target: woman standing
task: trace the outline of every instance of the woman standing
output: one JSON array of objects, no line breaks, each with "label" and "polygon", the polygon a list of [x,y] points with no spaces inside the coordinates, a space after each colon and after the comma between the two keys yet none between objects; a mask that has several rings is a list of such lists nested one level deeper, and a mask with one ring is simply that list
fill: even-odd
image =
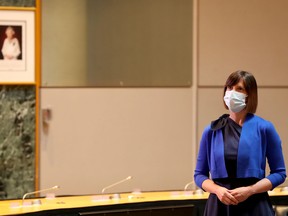
[{"label": "woman standing", "polygon": [[[255,78],[251,73],[244,71],[236,71],[229,76],[224,87],[223,101],[226,109],[229,110],[229,114],[225,114],[205,128],[201,140],[194,177],[196,184],[204,190],[210,193],[209,197],[207,201],[204,215],[209,216],[274,216],[274,212],[267,191],[271,190],[285,181],[286,173],[280,138],[272,123],[254,114],[256,111],[258,103],[257,84]],[[270,174],[265,177],[266,162],[266,158],[270,168]]]}]

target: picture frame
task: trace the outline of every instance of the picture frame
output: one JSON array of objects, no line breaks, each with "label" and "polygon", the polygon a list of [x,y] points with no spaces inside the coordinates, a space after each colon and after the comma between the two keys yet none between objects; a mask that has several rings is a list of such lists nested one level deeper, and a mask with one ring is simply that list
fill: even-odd
[{"label": "picture frame", "polygon": [[31,10],[18,10],[0,10],[0,83],[35,83],[35,11]]}]

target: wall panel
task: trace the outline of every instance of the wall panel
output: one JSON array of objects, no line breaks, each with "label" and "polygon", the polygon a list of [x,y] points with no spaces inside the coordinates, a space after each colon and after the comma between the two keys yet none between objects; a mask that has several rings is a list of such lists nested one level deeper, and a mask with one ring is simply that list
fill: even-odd
[{"label": "wall panel", "polygon": [[158,190],[183,189],[186,183],[192,180],[192,121],[192,114],[191,91],[185,88],[181,89],[72,89],[51,89],[41,89],[41,109],[50,107],[52,114],[52,118],[48,123],[48,131],[41,130],[41,163],[40,170],[41,188],[46,188],[56,184],[62,188],[56,192],[60,194],[78,194],[101,193],[101,189],[131,175],[134,179],[106,191],[107,193],[123,191],[130,191],[137,189],[148,191]]},{"label": "wall panel", "polygon": [[288,86],[287,72],[288,62],[285,57],[288,56],[288,44],[287,40],[288,34],[287,22],[288,16],[287,11],[288,3],[286,0],[272,1],[263,1],[259,0],[253,1],[246,0],[242,1],[217,0],[212,2],[208,0],[201,0],[199,3],[199,45],[199,85],[204,86],[222,86],[225,79],[228,74],[236,70],[241,69],[250,71],[256,75],[259,85],[266,86]]}]

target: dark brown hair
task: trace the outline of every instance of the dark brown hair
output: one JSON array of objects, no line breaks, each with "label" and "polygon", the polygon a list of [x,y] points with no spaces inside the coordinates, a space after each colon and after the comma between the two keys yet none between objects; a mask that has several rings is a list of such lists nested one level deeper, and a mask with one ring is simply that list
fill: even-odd
[{"label": "dark brown hair", "polygon": [[[229,76],[226,81],[224,88],[223,97],[225,96],[225,93],[228,87],[232,87],[237,84],[240,80],[243,80],[243,83],[248,96],[246,99],[246,108],[245,108],[248,113],[255,113],[257,109],[258,102],[257,83],[255,77],[250,73],[246,71],[238,70],[229,75]],[[225,108],[228,109],[227,105],[226,105],[224,100],[223,100]]]}]

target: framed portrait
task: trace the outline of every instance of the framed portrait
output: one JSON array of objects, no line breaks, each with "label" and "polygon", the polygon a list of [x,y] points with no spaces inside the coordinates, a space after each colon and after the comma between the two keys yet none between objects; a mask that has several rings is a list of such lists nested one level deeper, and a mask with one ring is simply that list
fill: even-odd
[{"label": "framed portrait", "polygon": [[0,10],[0,83],[35,83],[35,12],[27,10]]}]

